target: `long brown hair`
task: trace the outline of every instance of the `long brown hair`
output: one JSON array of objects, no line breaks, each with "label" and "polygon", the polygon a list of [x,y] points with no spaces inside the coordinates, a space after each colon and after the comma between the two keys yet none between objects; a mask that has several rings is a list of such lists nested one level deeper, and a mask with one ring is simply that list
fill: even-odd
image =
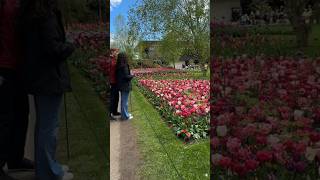
[{"label": "long brown hair", "polygon": [[128,65],[128,59],[127,55],[123,52],[119,53],[118,55],[116,67],[118,68],[123,67]]}]

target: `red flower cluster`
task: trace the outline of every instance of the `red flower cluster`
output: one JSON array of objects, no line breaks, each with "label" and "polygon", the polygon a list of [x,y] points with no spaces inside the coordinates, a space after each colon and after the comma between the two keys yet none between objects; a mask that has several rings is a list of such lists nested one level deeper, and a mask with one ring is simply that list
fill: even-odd
[{"label": "red flower cluster", "polygon": [[314,161],[320,158],[320,132],[316,129],[320,123],[320,60],[310,60],[304,59],[300,60],[271,58],[267,59],[240,59],[226,60],[222,61],[218,59],[212,59],[211,90],[212,95],[211,114],[211,127],[212,132],[211,143],[212,152],[216,153],[222,156],[219,163],[212,159],[213,169],[221,169],[222,173],[226,174],[230,171],[235,175],[245,176],[254,171],[258,174],[263,174],[267,177],[275,167],[285,167],[288,171],[302,173],[307,173],[306,169],[316,169]]},{"label": "red flower cluster", "polygon": [[68,37],[73,40],[73,42],[77,48],[79,48],[83,50],[91,50],[95,51],[101,49],[102,47],[106,47],[107,43],[107,39],[108,35],[106,32],[102,32],[88,31],[89,32],[83,31],[79,31],[81,32],[72,32],[68,33]]},{"label": "red flower cluster", "polygon": [[158,80],[139,80],[139,83],[143,86],[147,88],[151,91],[158,97],[166,101],[175,111],[177,115],[185,118],[196,115],[197,116],[204,116],[208,114],[210,110],[209,105],[209,81],[205,80]]}]

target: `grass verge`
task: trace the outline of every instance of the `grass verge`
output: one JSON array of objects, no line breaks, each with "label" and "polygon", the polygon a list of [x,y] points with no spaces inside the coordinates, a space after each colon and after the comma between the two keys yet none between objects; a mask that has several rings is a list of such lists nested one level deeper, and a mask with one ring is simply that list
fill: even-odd
[{"label": "grass verge", "polygon": [[79,71],[72,67],[71,68],[71,75],[73,90],[73,92],[67,94],[67,114],[69,130],[70,152],[70,160],[67,159],[66,138],[66,130],[64,114],[62,112],[61,125],[59,139],[58,158],[63,164],[67,164],[69,165],[77,180],[104,180],[109,179],[109,124],[107,121],[107,116],[106,109],[107,109],[95,92],[90,82],[80,75]]},{"label": "grass verge", "polygon": [[[143,164],[139,171],[140,179],[152,180],[163,179],[168,179],[173,180],[177,179],[194,180],[200,179],[202,180],[209,179],[210,167],[210,153],[209,140],[204,140],[190,144],[183,144],[182,141],[175,137],[171,130],[161,118],[161,117],[157,111],[146,99],[139,91],[135,85],[132,92],[132,113],[134,116],[133,125],[137,128],[138,136],[138,143],[140,152],[143,158]],[[176,168],[179,173],[176,172],[175,168]]]}]

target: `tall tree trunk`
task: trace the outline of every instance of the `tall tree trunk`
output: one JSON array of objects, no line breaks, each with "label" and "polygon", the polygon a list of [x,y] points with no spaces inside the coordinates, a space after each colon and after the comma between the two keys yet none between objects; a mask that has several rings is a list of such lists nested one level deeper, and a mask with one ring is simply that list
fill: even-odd
[{"label": "tall tree trunk", "polygon": [[305,9],[307,4],[308,4],[308,1],[304,0],[285,0],[285,4],[289,18],[293,28],[296,35],[297,46],[302,49],[303,48],[308,46],[309,41],[309,37],[311,30],[311,19],[309,23],[307,23],[305,18],[303,15]]},{"label": "tall tree trunk", "polygon": [[298,47],[301,48],[307,47],[309,44],[309,40],[311,29],[309,25],[304,23],[302,24],[300,24],[296,26],[295,31],[297,43]]}]

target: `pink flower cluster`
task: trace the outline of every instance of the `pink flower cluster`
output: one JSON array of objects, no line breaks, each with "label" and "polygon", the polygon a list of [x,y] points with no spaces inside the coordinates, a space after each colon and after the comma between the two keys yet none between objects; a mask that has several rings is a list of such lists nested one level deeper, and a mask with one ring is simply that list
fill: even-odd
[{"label": "pink flower cluster", "polygon": [[275,167],[285,168],[288,172],[303,173],[307,173],[315,164],[320,162],[320,133],[316,128],[320,128],[320,60],[312,60],[302,59],[298,60],[288,59],[270,59],[243,59],[223,60],[213,59],[212,64],[211,90],[213,102],[211,105],[211,125],[212,129],[211,140],[213,169],[219,169],[226,173],[230,171],[235,175],[244,176],[254,172],[270,173]]},{"label": "pink flower cluster", "polygon": [[98,50],[106,46],[107,42],[107,33],[103,32],[99,32],[91,31],[87,32],[85,31],[82,31],[78,32],[72,32],[68,33],[68,37],[74,41],[72,42],[76,45],[75,46],[83,50]]},{"label": "pink flower cluster", "polygon": [[209,89],[210,85],[208,80],[139,80],[139,83],[154,93],[158,97],[165,101],[175,110],[175,114],[181,117],[186,118],[192,116],[203,116],[208,115],[210,110],[209,103]]}]

